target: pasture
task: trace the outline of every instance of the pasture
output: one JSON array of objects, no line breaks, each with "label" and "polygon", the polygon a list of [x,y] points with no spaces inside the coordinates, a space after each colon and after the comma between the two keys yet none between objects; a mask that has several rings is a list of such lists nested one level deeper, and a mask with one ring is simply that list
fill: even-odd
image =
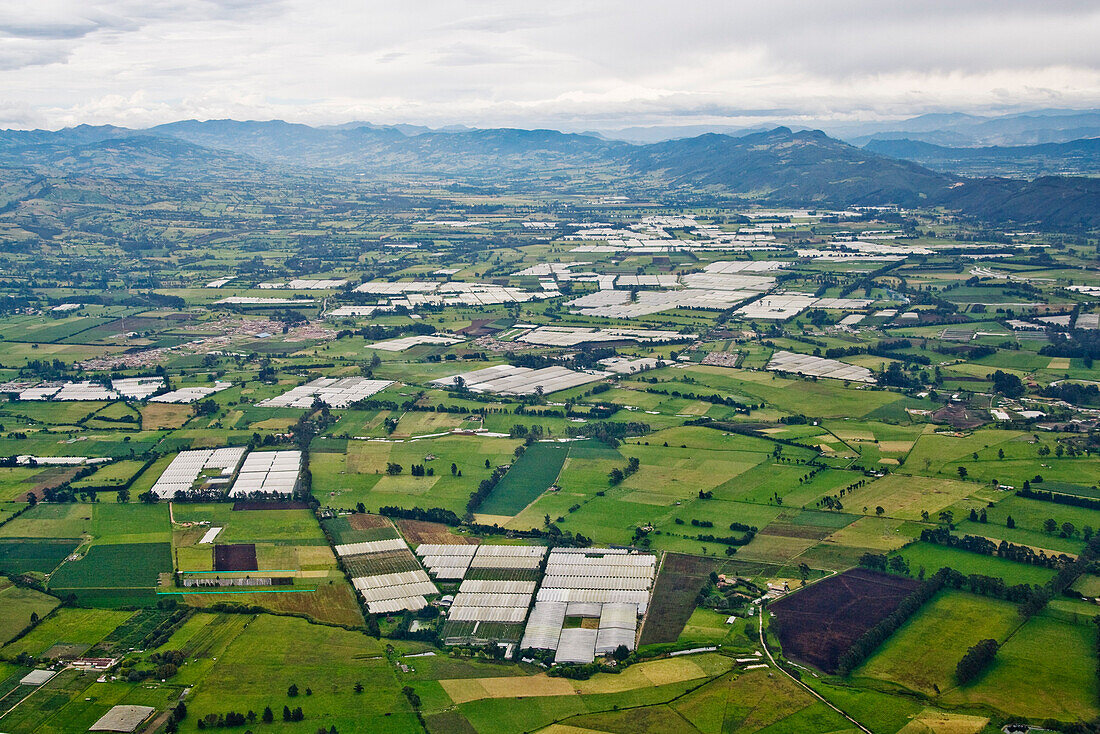
[{"label": "pasture", "polygon": [[978,574],[1002,578],[1008,585],[1025,584],[1042,585],[1054,576],[1055,572],[1045,567],[1029,565],[998,557],[987,556],[960,549],[947,547],[929,543],[916,542],[894,553],[903,557],[909,562],[910,571],[915,575],[922,567],[929,576],[944,567],[949,567],[965,575]]},{"label": "pasture", "polygon": [[31,623],[31,615],[35,614],[40,620],[59,605],[59,600],[30,588],[19,587],[5,581],[0,587],[0,645],[5,644]]},{"label": "pasture", "polygon": [[520,458],[514,462],[509,470],[484,501],[479,509],[480,513],[492,515],[515,515],[533,501],[555,482],[574,444],[538,442],[528,447]]},{"label": "pasture", "polygon": [[889,681],[929,696],[955,687],[955,666],[971,646],[983,639],[995,639],[1002,642],[1023,623],[1016,606],[1010,602],[978,596],[959,591],[947,590],[940,593],[912,617],[879,648],[853,675]]}]

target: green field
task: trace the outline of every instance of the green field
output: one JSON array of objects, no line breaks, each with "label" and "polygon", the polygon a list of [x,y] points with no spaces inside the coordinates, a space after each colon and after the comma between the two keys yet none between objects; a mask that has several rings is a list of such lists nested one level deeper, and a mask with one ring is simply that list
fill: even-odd
[{"label": "green field", "polygon": [[33,656],[40,656],[56,644],[84,645],[86,649],[99,642],[117,627],[131,617],[134,612],[97,609],[64,608],[44,621],[28,634],[3,648],[0,653],[9,659],[24,651]]},{"label": "green field", "polygon": [[31,623],[31,614],[36,614],[38,618],[43,618],[59,604],[56,598],[31,589],[8,584],[0,589],[0,644],[6,643]]},{"label": "green field", "polygon": [[862,666],[854,672],[854,676],[875,678],[895,683],[926,695],[933,695],[936,690],[945,691],[955,686],[955,666],[970,647],[983,639],[1004,640],[1024,623],[1015,605],[1006,601],[982,597],[956,591],[944,591],[927,604],[900,629]]},{"label": "green field", "polygon": [[50,578],[50,589],[62,592],[90,589],[152,589],[158,585],[159,574],[172,571],[171,546],[167,543],[93,545],[81,559],[68,561]]},{"label": "green field", "polygon": [[1006,712],[1014,712],[1025,716],[1044,717],[1048,716],[1064,720],[1091,719],[1100,713],[1097,697],[1100,690],[1095,673],[1096,627],[1091,624],[1071,624],[1042,615],[1031,619],[1003,644],[991,666],[979,680],[970,686],[952,691],[943,697],[946,703],[962,702],[986,704]]},{"label": "green field", "polygon": [[1033,566],[997,557],[987,556],[963,550],[922,542],[918,542],[894,552],[909,561],[911,572],[915,575],[920,568],[924,568],[927,575],[931,575],[943,567],[949,567],[965,575],[978,574],[1002,578],[1008,585],[1021,584],[1042,585],[1055,575],[1055,571],[1039,566]]},{"label": "green field", "polygon": [[25,573],[29,572],[48,573],[57,568],[80,543],[80,539],[0,538],[0,570],[10,573]]},{"label": "green field", "polygon": [[522,456],[515,462],[482,504],[479,510],[482,514],[497,515],[515,515],[545,491],[555,482],[567,457],[571,452],[571,444],[537,442],[528,447]]}]

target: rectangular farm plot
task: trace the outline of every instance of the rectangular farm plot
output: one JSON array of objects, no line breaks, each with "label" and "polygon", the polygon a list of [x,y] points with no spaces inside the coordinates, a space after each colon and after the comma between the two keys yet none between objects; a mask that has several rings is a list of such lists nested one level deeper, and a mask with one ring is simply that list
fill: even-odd
[{"label": "rectangular farm plot", "polygon": [[335,550],[351,577],[352,583],[366,602],[370,613],[387,614],[400,611],[414,611],[424,608],[428,603],[426,597],[440,593],[402,538],[350,543],[335,546]]},{"label": "rectangular farm plot", "polygon": [[452,603],[444,630],[444,638],[451,644],[480,640],[519,642],[523,623],[527,616],[536,584],[534,578],[520,578],[521,573],[537,574],[547,549],[542,546],[497,545],[420,545],[418,551],[438,564],[432,568],[439,579],[477,575],[476,579],[463,580]]},{"label": "rectangular farm plot", "polygon": [[8,573],[19,574],[31,572],[50,573],[81,543],[80,539],[7,538],[0,540],[0,570]]},{"label": "rectangular farm plot", "polygon": [[322,521],[322,525],[325,530],[333,539],[335,544],[340,545],[354,543],[398,538],[399,535],[387,519],[377,515],[358,514],[328,518]]},{"label": "rectangular farm plot", "polygon": [[932,696],[937,688],[946,690],[954,686],[955,665],[971,646],[983,639],[1003,640],[1023,622],[1015,605],[1009,602],[948,590],[940,593],[907,622],[855,673],[859,676],[866,676],[894,682]]},{"label": "rectangular farm plot", "polygon": [[230,544],[226,545],[214,545],[214,571],[253,571],[258,570],[256,548],[255,544]]},{"label": "rectangular farm plot", "polygon": [[934,517],[939,511],[952,505],[974,493],[977,488],[975,484],[949,479],[891,474],[848,493],[844,500],[845,506],[853,508],[866,507],[873,508],[882,506],[887,516],[913,520],[920,519],[922,511],[926,511]]},{"label": "rectangular farm plot", "polygon": [[170,573],[172,569],[171,548],[170,543],[142,543],[134,544],[93,545],[81,559],[67,561],[50,578],[49,587],[51,591],[75,591],[97,589],[152,589],[157,587],[160,573]]},{"label": "rectangular farm plot", "polygon": [[909,562],[910,570],[915,574],[922,567],[929,576],[944,567],[949,567],[965,575],[976,574],[1002,578],[1008,585],[1024,583],[1028,584],[1041,585],[1053,578],[1056,572],[1048,568],[1026,564],[999,557],[988,556],[956,548],[951,548],[930,543],[916,542],[898,551],[895,555],[901,555]]},{"label": "rectangular farm plot", "polygon": [[990,705],[1002,711],[1030,717],[1053,717],[1065,720],[1090,720],[1100,713],[1097,703],[1098,689],[1095,654],[1097,635],[1096,626],[1090,623],[1074,624],[1057,620],[1042,614],[1030,619],[1014,634],[1005,641],[987,671],[971,686],[956,689],[944,695],[944,700],[953,704],[964,702]]},{"label": "rectangular farm plot", "polygon": [[827,672],[835,672],[838,659],[861,635],[897,608],[901,601],[918,587],[918,581],[891,576],[864,569],[853,569],[842,574],[823,580],[773,602],[769,607],[773,615],[772,625],[789,657],[811,664]]},{"label": "rectangular farm plot", "polygon": [[537,442],[528,447],[522,456],[516,461],[479,508],[480,513],[495,515],[514,515],[536,499],[554,483],[558,476],[569,452],[571,444],[551,442]]}]

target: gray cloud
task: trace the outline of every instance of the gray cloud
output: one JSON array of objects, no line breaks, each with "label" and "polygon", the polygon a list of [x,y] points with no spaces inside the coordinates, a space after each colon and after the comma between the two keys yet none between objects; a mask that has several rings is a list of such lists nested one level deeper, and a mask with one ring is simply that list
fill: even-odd
[{"label": "gray cloud", "polygon": [[21,125],[34,118],[55,126],[85,122],[145,125],[186,117],[275,117],[317,124],[364,118],[379,122],[577,127],[664,124],[756,124],[773,119],[845,119],[895,117],[941,110],[1007,110],[1041,106],[1100,107],[1100,6],[1068,0],[985,0],[884,3],[879,0],[770,0],[703,0],[675,4],[662,0],[557,0],[553,4],[522,0],[422,0],[414,5],[302,0],[9,0],[0,7],[0,88],[10,105],[0,108],[0,124]]}]

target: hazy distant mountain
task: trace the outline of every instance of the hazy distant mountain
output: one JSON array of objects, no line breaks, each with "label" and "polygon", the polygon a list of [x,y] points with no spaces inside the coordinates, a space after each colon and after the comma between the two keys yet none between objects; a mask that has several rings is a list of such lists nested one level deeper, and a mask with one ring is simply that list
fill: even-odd
[{"label": "hazy distant mountain", "polygon": [[487,170],[528,170],[546,167],[573,166],[605,162],[607,150],[626,144],[604,141],[588,136],[562,133],[550,130],[488,129],[446,132],[425,132],[410,136],[392,127],[360,126],[348,128],[317,128],[279,121],[249,122],[222,120],[203,122],[191,120],[154,127],[149,133],[181,139],[201,146],[243,153],[263,161],[368,172],[411,173],[476,173]]},{"label": "hazy distant mountain", "polygon": [[1068,142],[1023,146],[949,147],[908,139],[870,141],[863,149],[885,156],[912,161],[935,170],[971,176],[1005,176],[1031,179],[1045,175],[1090,175],[1100,172],[1100,137]]},{"label": "hazy distant mountain", "polygon": [[[481,184],[569,190],[643,191],[654,197],[669,192],[723,196],[777,204],[834,206],[896,204],[904,206],[939,205],[993,220],[1039,221],[1055,225],[1100,224],[1100,180],[1047,177],[1034,182],[1003,179],[965,179],[875,151],[892,151],[898,156],[968,156],[921,143],[877,143],[864,150],[816,131],[794,131],[784,127],[738,136],[711,134],[644,145],[552,130],[486,129],[408,134],[391,127],[367,126],[319,128],[279,121],[188,120],[144,130],[82,127],[57,131],[0,131],[0,164],[39,171],[96,176],[204,178],[272,175],[270,168],[371,176],[395,175],[438,176]],[[1091,140],[1065,147],[1084,159],[1095,153]],[[925,120],[928,124],[963,120],[954,116],[949,120]],[[994,158],[999,152],[973,153]]]},{"label": "hazy distant mountain", "polygon": [[[79,134],[74,136],[62,130],[54,139],[36,144],[11,144],[5,133],[0,133],[0,164],[59,173],[113,178],[162,177],[197,179],[225,176],[255,175],[262,166],[258,160],[234,152],[213,150],[181,140],[131,132],[124,136],[112,137]],[[95,142],[81,142],[81,138],[91,138]],[[124,129],[114,128],[115,133]]]},{"label": "hazy distant mountain", "polygon": [[[710,133],[739,137],[754,133],[763,132],[775,128],[776,124],[744,127],[746,126],[698,125],[631,127],[587,133],[597,135],[605,139],[619,140],[636,144],[648,144],[694,137]],[[796,129],[806,129],[800,127],[792,126]]]},{"label": "hazy distant mountain", "polygon": [[872,140],[908,139],[952,147],[1012,146],[1067,142],[1083,138],[1100,137],[1100,111],[1048,110],[994,117],[981,117],[960,114],[946,115],[926,115],[901,122],[880,124],[871,129],[867,126],[860,132],[845,130],[843,125],[831,129],[855,145],[864,145]]}]

